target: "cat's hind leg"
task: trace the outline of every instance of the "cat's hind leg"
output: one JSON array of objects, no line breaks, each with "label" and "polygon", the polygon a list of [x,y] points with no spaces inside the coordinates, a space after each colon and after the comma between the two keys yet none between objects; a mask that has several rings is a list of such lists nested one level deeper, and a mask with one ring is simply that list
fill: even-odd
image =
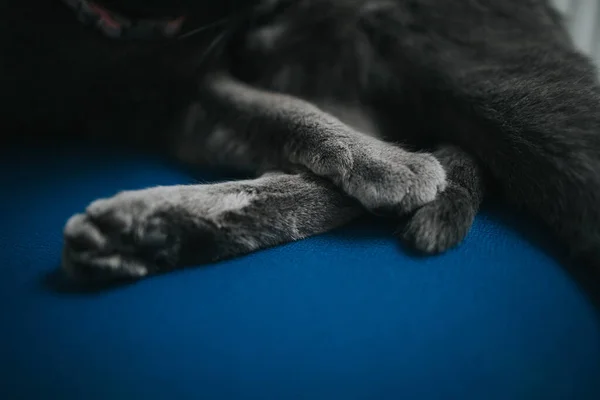
[{"label": "cat's hind leg", "polygon": [[459,244],[468,234],[484,196],[484,174],[482,169],[475,159],[459,148],[454,146],[442,146],[433,153],[445,168],[448,180],[448,186],[444,192],[440,193],[436,199],[417,210],[410,218],[402,231],[402,238],[410,245],[416,249],[425,253],[441,253]]},{"label": "cat's hind leg", "polygon": [[387,60],[392,75],[406,77],[407,70],[411,80],[421,87],[428,104],[427,119],[443,140],[456,144],[474,156],[484,166],[497,190],[514,205],[526,210],[540,219],[567,245],[580,263],[600,272],[600,88],[596,66],[571,44],[557,14],[543,1],[515,1],[439,1],[439,7],[412,7],[398,2],[398,12],[375,11],[368,22],[371,29],[384,37],[389,49]]},{"label": "cat's hind leg", "polygon": [[300,239],[330,230],[343,224],[363,213],[362,207],[325,180],[309,175],[268,174],[253,180],[201,185],[155,187],[143,190],[122,192],[111,198],[98,200],[89,205],[84,213],[71,217],[64,230],[63,270],[73,279],[81,281],[108,281],[118,279],[135,279],[191,265],[212,262],[242,255],[261,249]]},{"label": "cat's hind leg", "polygon": [[574,257],[583,265],[600,271],[600,86],[596,77],[596,71],[588,61],[572,49],[540,43],[538,47],[522,53],[515,52],[514,58],[520,57],[519,69],[501,60],[488,60],[488,64],[470,61],[461,65],[461,74],[449,74],[447,65],[443,81],[447,106],[442,121],[455,128],[449,133],[453,141],[474,155],[486,167],[501,193],[513,204],[525,209],[545,223],[568,246]]}]

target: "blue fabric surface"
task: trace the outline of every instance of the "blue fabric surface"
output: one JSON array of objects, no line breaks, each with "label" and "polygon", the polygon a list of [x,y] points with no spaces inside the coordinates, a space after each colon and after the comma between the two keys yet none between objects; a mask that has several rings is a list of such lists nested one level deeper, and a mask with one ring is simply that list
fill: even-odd
[{"label": "blue fabric surface", "polygon": [[600,399],[600,319],[597,311],[575,281],[551,255],[552,242],[530,224],[494,206],[483,211],[464,245],[442,256],[427,258],[412,256],[391,237],[395,226],[367,219],[335,232],[207,267],[190,269],[106,291],[86,293],[68,290],[55,272],[60,260],[62,226],[68,217],[94,199],[121,190],[155,185],[194,182],[197,176],[152,157],[128,155],[112,151],[70,148],[41,151],[24,149],[2,156],[0,174],[2,193],[0,201],[0,399],[231,399]]}]

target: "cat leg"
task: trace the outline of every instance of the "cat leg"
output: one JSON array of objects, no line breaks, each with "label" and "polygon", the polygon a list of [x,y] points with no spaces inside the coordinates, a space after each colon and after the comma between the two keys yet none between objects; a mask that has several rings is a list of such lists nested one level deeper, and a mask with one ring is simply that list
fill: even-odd
[{"label": "cat leg", "polygon": [[439,194],[436,199],[417,210],[410,218],[402,233],[403,239],[414,248],[425,253],[441,253],[459,244],[468,234],[484,196],[484,175],[482,170],[475,159],[459,148],[454,146],[443,146],[433,153],[442,164],[446,170],[448,185],[445,191]]},{"label": "cat leg", "polygon": [[547,2],[516,1],[442,2],[434,9],[424,4],[404,7],[398,2],[400,12],[375,9],[369,19],[369,29],[377,33],[379,42],[386,43],[386,60],[391,75],[398,75],[420,87],[427,104],[427,121],[443,140],[456,144],[475,157],[486,169],[502,194],[515,205],[528,210],[554,231],[582,263],[600,271],[600,90],[596,69],[590,61],[571,45],[557,13],[552,12]]},{"label": "cat leg", "polygon": [[513,59],[520,60],[518,69],[512,64],[505,65],[501,60],[488,60],[484,63],[465,62],[460,65],[460,74],[448,74],[449,67],[442,73],[447,104],[442,121],[455,129],[448,131],[453,141],[477,157],[490,173],[502,192],[508,200],[539,218],[567,245],[581,264],[600,270],[600,87],[592,64],[574,50],[556,45],[551,46],[541,43],[536,47],[529,48],[522,54],[513,54]]},{"label": "cat leg", "polygon": [[290,96],[263,91],[224,76],[208,78],[202,88],[202,105],[206,110],[205,115],[215,117],[221,127],[206,137],[197,132],[193,136],[202,143],[184,144],[188,148],[202,149],[203,153],[221,154],[235,143],[237,149],[244,147],[244,156],[259,164],[264,163],[275,166],[279,169],[292,165],[298,165],[319,176],[330,180],[369,210],[379,212],[383,211],[403,215],[433,200],[446,186],[445,171],[435,157],[430,154],[408,152],[399,147],[357,132],[340,121],[309,103]]},{"label": "cat leg", "polygon": [[363,213],[363,208],[327,181],[309,174],[267,174],[257,179],[216,184],[156,187],[143,190],[122,192],[111,198],[98,200],[90,204],[85,211],[70,218],[64,230],[63,270],[73,279],[81,281],[108,281],[116,279],[134,279],[191,265],[206,263],[243,255],[261,249],[300,239],[336,228]]},{"label": "cat leg", "polygon": [[445,141],[457,144],[475,157],[489,172],[495,186],[509,201],[539,218],[569,247],[582,264],[600,270],[600,89],[597,72],[591,61],[572,46],[559,17],[546,2],[520,1],[448,1],[435,8],[426,5],[412,4],[403,8],[399,1],[399,11],[374,10],[368,21],[369,29],[377,33],[378,42],[386,43],[386,58],[391,76],[397,75],[421,88],[428,107],[426,119]]}]

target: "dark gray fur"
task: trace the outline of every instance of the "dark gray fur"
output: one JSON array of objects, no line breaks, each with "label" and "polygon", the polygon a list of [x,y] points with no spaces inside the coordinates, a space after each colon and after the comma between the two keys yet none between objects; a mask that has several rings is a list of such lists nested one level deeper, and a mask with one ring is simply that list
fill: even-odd
[{"label": "dark gray fur", "polygon": [[[65,229],[64,267],[74,276],[95,278],[135,277],[199,262],[218,260],[322,232],[346,222],[365,210],[410,217],[401,235],[418,249],[430,253],[441,252],[459,243],[467,233],[482,200],[485,186],[499,191],[509,202],[524,208],[547,224],[585,265],[600,271],[600,89],[592,63],[574,49],[557,13],[543,0],[281,0],[245,1],[243,9],[208,12],[210,2],[175,1],[200,16],[199,25],[226,15],[234,22],[215,33],[175,43],[118,43],[78,26],[58,4],[48,8],[45,0],[36,0],[62,23],[44,36],[35,36],[34,23],[24,29],[12,22],[4,25],[5,37],[22,37],[31,50],[2,39],[8,56],[49,66],[29,72],[3,65],[2,92],[14,98],[11,111],[2,118],[27,129],[40,126],[131,139],[132,143],[168,147],[173,155],[187,162],[231,165],[256,172],[285,171],[247,182],[150,189],[125,193],[92,204],[85,213],[71,218]],[[128,9],[166,12],[168,0],[127,0]],[[11,18],[40,19],[13,0]],[[86,70],[87,78],[73,78],[64,65]],[[55,90],[56,81],[66,88],[60,93]]]}]

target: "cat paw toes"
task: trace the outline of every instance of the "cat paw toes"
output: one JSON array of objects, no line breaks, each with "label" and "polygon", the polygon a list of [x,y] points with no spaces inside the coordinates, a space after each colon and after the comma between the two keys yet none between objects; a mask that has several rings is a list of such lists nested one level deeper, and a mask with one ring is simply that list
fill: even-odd
[{"label": "cat paw toes", "polygon": [[143,200],[130,197],[125,193],[109,199],[98,200],[92,203],[83,214],[76,214],[68,220],[64,229],[64,241],[62,267],[66,274],[73,279],[81,281],[99,281],[119,279],[137,279],[152,273],[160,267],[175,264],[179,247],[177,236],[161,216],[159,210],[153,202],[145,204]]},{"label": "cat paw toes", "polygon": [[451,186],[436,199],[417,210],[410,218],[402,234],[402,238],[415,249],[424,253],[431,254],[441,253],[460,244],[468,233],[475,217],[476,210],[469,194],[464,188]]},{"label": "cat paw toes", "polygon": [[410,153],[394,148],[388,148],[377,157],[361,163],[357,163],[349,177],[347,185],[349,193],[359,200],[366,208],[377,214],[384,214],[405,215],[435,200],[446,187],[446,174],[444,168],[433,155],[420,153]]}]

